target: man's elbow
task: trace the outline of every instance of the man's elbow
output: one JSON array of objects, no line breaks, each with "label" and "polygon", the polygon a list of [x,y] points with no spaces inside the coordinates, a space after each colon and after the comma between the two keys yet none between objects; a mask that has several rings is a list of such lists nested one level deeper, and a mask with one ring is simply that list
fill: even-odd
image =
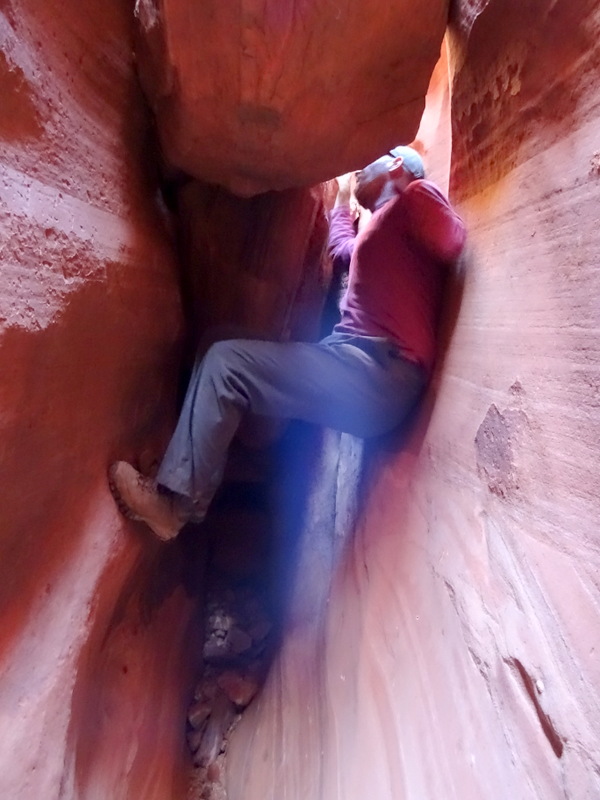
[{"label": "man's elbow", "polygon": [[457,220],[453,228],[444,239],[443,245],[440,250],[440,256],[444,262],[453,263],[458,260],[466,244],[466,229],[461,220]]}]

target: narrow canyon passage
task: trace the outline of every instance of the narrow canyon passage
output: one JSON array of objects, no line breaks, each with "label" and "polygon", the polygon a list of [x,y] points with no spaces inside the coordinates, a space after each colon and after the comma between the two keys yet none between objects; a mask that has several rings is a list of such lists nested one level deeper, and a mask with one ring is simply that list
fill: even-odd
[{"label": "narrow canyon passage", "polygon": [[[0,5],[0,570],[0,797],[16,800],[363,800],[596,800],[600,795],[598,463],[600,194],[599,92],[600,10],[594,0],[461,0],[429,3],[199,3],[109,0],[96,9],[69,1],[6,0]],[[225,482],[209,521],[164,546],[119,515],[106,485],[106,467],[116,458],[129,458],[149,473],[156,468],[173,426],[195,347],[216,333],[310,340],[320,335],[331,269],[323,254],[332,176],[361,166],[394,144],[415,139],[433,179],[451,194],[469,228],[468,250],[452,281],[440,360],[423,407],[410,432],[367,445],[352,437],[295,424],[282,431],[260,420],[249,421],[232,451]],[[252,697],[221,755],[222,732]],[[191,703],[198,729],[185,723]],[[214,725],[201,727],[208,706]]]}]

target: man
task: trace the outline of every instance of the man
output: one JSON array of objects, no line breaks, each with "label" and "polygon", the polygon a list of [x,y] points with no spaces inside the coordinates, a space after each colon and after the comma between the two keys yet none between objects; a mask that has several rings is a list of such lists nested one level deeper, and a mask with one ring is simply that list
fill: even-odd
[{"label": "man", "polygon": [[109,470],[109,485],[122,512],[130,518],[144,521],[161,540],[173,539],[187,521],[201,521],[221,480],[229,446],[245,413],[308,421],[364,437],[383,434],[398,426],[419,400],[431,371],[435,355],[435,331],[441,305],[445,269],[460,255],[465,239],[464,225],[435,185],[425,180],[422,161],[416,150],[399,146],[363,169],[356,176],[355,196],[358,203],[374,213],[368,224],[356,237],[349,205],[351,197],[347,181],[340,181],[337,199],[331,217],[330,250],[334,258],[349,260],[349,286],[341,305],[341,319],[330,336],[318,343],[274,342],[234,340],[215,343],[195,365],[179,420],[154,482],[123,461],[114,463]]}]

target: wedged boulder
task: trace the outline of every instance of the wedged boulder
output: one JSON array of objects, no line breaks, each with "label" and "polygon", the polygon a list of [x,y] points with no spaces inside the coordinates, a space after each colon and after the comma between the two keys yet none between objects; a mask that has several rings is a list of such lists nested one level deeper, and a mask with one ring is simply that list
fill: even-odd
[{"label": "wedged boulder", "polygon": [[139,29],[138,55],[143,85],[156,115],[163,150],[170,164],[200,179],[221,184],[242,196],[300,185],[310,185],[363,165],[395,144],[412,141],[417,130],[431,73],[439,56],[447,15],[446,0],[400,0],[392,4],[379,0],[358,3],[279,0],[230,4],[216,0],[183,3],[170,0],[138,0],[136,7]]}]

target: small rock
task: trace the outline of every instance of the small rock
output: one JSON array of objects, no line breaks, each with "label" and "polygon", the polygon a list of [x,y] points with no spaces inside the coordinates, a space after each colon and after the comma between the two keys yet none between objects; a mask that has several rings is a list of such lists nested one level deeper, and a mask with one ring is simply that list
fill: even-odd
[{"label": "small rock", "polygon": [[200,729],[210,713],[212,705],[212,700],[208,698],[203,698],[196,701],[191,707],[188,713],[188,720],[191,726],[196,730]]},{"label": "small rock", "polygon": [[219,686],[225,693],[231,702],[232,702],[239,708],[243,708],[247,706],[257,693],[259,686],[258,681],[250,676],[246,675],[242,675],[234,671],[226,671],[218,678],[217,682]]},{"label": "small rock", "polygon": [[218,661],[227,657],[229,651],[227,645],[227,640],[225,639],[212,638],[205,642],[203,650],[203,657],[206,662],[211,662]]},{"label": "small rock", "polygon": [[203,649],[203,658],[209,663],[230,658],[246,652],[252,647],[253,643],[252,639],[250,635],[236,626],[232,626],[225,638],[211,636],[205,643]]},{"label": "small rock", "polygon": [[236,626],[234,626],[229,630],[228,643],[228,648],[231,653],[238,655],[250,649],[253,643],[251,636],[247,633]]},{"label": "small rock", "polygon": [[204,732],[202,728],[201,730],[194,730],[188,733],[187,738],[188,746],[192,754],[195,754],[198,750],[201,744]]},{"label": "small rock", "polygon": [[204,728],[200,744],[194,756],[194,765],[206,767],[214,761],[225,746],[225,738],[236,717],[235,707],[226,695],[223,693],[216,698],[214,706]]},{"label": "small rock", "polygon": [[194,696],[194,700],[202,700],[209,701],[214,699],[217,689],[216,683],[209,678],[200,681],[195,688]]},{"label": "small rock", "polygon": [[222,611],[211,614],[208,620],[208,626],[212,634],[217,634],[220,632],[226,633],[231,627],[233,623],[231,616]]},{"label": "small rock", "polygon": [[272,625],[268,620],[262,619],[254,624],[248,631],[253,641],[257,643],[263,641],[271,631]]}]

